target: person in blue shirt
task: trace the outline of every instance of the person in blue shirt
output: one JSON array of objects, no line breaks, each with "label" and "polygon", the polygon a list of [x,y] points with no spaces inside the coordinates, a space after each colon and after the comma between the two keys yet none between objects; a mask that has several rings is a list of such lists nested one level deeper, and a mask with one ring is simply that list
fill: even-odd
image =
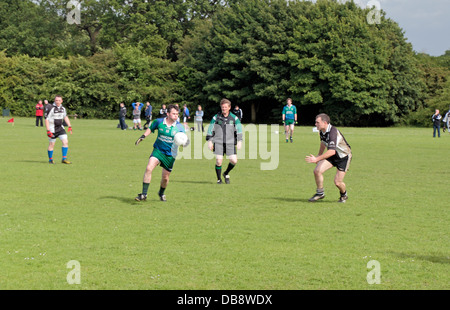
[{"label": "person in blue shirt", "polygon": [[145,114],[146,122],[143,127],[144,127],[144,130],[147,129],[147,125],[149,125],[152,119],[152,104],[151,106],[150,102],[146,102]]},{"label": "person in blue shirt", "polygon": [[[174,165],[178,150],[178,146],[174,142],[174,137],[177,132],[185,132],[184,127],[177,121],[179,114],[179,108],[174,105],[169,105],[167,109],[167,117],[155,119],[150,126],[140,138],[136,141],[135,145],[137,145],[141,142],[151,133],[157,132],[157,137],[153,145],[153,151],[150,156],[143,179],[143,191],[134,199],[137,201],[143,201],[147,199],[147,195],[154,168],[159,165],[163,168],[162,177],[158,194],[161,201],[166,201],[165,190],[168,184],[170,175]],[[189,145],[189,139],[188,141],[184,146]]]},{"label": "person in blue shirt", "polygon": [[135,109],[135,106],[138,105],[140,111],[144,105],[143,103],[137,102],[133,102],[132,105],[133,109]]},{"label": "person in blue shirt", "polygon": [[190,109],[188,109],[186,104],[184,104],[183,109],[183,123],[186,130],[190,129],[189,128],[187,121],[189,118],[190,120],[189,110]]}]

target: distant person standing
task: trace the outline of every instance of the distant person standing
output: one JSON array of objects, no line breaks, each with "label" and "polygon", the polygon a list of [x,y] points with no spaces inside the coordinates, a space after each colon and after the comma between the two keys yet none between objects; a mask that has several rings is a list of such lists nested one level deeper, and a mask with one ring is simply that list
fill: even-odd
[{"label": "distant person standing", "polygon": [[44,100],[44,117],[46,120],[47,116],[48,112],[49,112],[54,105],[55,104],[51,104],[47,101],[49,100]]},{"label": "distant person standing", "polygon": [[195,123],[197,124],[197,128],[199,132],[201,126],[201,131],[204,132],[203,121],[204,111],[202,109],[201,105],[198,105],[197,110],[195,114]]},{"label": "distant person standing", "polygon": [[139,129],[137,130],[142,130],[141,125],[141,111],[139,105],[134,105],[133,114],[133,122],[134,126],[133,128],[134,130]]},{"label": "distant person standing", "polygon": [[147,129],[147,125],[149,125],[152,119],[152,104],[151,106],[150,102],[146,102],[145,113],[146,122],[143,127],[144,127],[144,130]]},{"label": "distant person standing", "polygon": [[35,107],[36,111],[36,127],[39,127],[39,123],[41,128],[42,126],[43,128],[43,122],[44,110],[44,106],[42,102],[42,100],[39,100]]},{"label": "distant person standing", "polygon": [[442,117],[440,114],[438,109],[436,109],[435,112],[432,117],[433,125],[433,137],[436,137],[436,130],[438,134],[438,137],[440,137],[440,126]]},{"label": "distant person standing", "polygon": [[445,115],[443,120],[444,122],[444,128],[443,126],[444,130],[443,130],[445,133],[445,125],[447,128],[447,130],[450,134],[450,108],[449,110]]},{"label": "distant person standing", "polygon": [[167,109],[165,104],[163,104],[162,107],[159,112],[158,118],[163,118],[167,116]]},{"label": "distant person standing", "polygon": [[287,105],[283,107],[282,116],[282,120],[284,124],[285,129],[286,143],[290,142],[293,143],[294,124],[297,124],[297,112],[296,105],[295,107],[292,103],[292,99],[291,98],[287,98],[286,103],[287,101]]},{"label": "distant person standing", "polygon": [[188,118],[189,120],[190,118],[189,110],[186,104],[184,104],[183,109],[183,122],[185,129],[185,130],[189,130],[188,122]]},{"label": "distant person standing", "polygon": [[233,114],[237,116],[240,121],[242,122],[243,114],[242,108],[241,110],[238,105],[236,105],[232,112]]},{"label": "distant person standing", "polygon": [[120,125],[121,130],[126,130],[127,128],[127,124],[126,126],[125,120],[127,112],[127,110],[124,103],[120,103],[119,119]]},{"label": "distant person standing", "polygon": [[62,105],[63,100],[61,96],[57,95],[55,98],[55,104],[50,110],[47,115],[45,122],[46,127],[47,131],[47,136],[49,137],[48,156],[50,164],[54,164],[53,157],[53,152],[56,140],[56,137],[60,139],[62,143],[62,163],[67,164],[71,164],[71,162],[67,160],[68,146],[68,138],[63,123],[64,122],[68,125],[68,130],[72,135],[72,129],[70,121],[68,117],[65,109]]}]

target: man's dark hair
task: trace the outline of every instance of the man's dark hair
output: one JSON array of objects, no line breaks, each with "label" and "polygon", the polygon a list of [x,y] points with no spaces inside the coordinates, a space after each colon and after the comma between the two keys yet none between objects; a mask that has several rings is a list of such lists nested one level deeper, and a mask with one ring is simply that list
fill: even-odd
[{"label": "man's dark hair", "polygon": [[167,107],[167,113],[170,113],[172,109],[174,109],[178,111],[178,112],[180,111],[178,106],[177,106],[174,104],[169,104]]},{"label": "man's dark hair", "polygon": [[322,121],[326,122],[326,123],[330,124],[330,118],[327,114],[323,113],[319,114],[316,117],[316,119],[320,117]]}]

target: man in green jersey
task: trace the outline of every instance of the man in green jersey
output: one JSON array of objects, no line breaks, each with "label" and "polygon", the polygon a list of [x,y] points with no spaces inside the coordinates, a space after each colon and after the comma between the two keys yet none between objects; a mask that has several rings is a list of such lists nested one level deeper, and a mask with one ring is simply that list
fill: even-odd
[{"label": "man in green jersey", "polygon": [[[153,151],[149,159],[143,179],[143,191],[134,199],[137,201],[143,201],[147,199],[147,194],[154,168],[159,165],[162,167],[162,177],[160,187],[158,194],[161,201],[166,201],[166,197],[164,193],[169,181],[169,177],[174,165],[175,159],[178,151],[178,147],[173,141],[176,133],[181,132],[185,132],[184,126],[177,121],[179,114],[179,108],[174,105],[169,105],[167,109],[167,116],[153,121],[150,126],[140,138],[134,143],[137,145],[151,133],[154,133],[157,129],[158,135],[154,144],[153,145]],[[184,146],[189,145],[189,139],[188,141]]]},{"label": "man in green jersey", "polygon": [[291,98],[287,98],[286,103],[287,101],[287,105],[283,107],[282,116],[282,120],[284,124],[285,130],[286,139],[286,143],[290,142],[292,143],[293,141],[294,123],[297,124],[297,111],[296,106],[292,105],[292,100]]}]

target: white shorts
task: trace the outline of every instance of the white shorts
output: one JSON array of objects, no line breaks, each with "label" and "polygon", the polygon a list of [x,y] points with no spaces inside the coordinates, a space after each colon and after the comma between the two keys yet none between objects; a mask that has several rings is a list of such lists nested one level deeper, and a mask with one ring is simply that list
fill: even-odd
[{"label": "white shorts", "polygon": [[133,119],[133,123],[136,124],[141,123],[141,119]]},{"label": "white shorts", "polygon": [[[68,138],[67,134],[62,134],[64,135],[59,135],[57,138],[59,138],[61,141],[66,140],[67,140],[67,136]],[[56,138],[55,139],[49,138],[49,142],[53,142],[52,143],[56,142]]]}]

